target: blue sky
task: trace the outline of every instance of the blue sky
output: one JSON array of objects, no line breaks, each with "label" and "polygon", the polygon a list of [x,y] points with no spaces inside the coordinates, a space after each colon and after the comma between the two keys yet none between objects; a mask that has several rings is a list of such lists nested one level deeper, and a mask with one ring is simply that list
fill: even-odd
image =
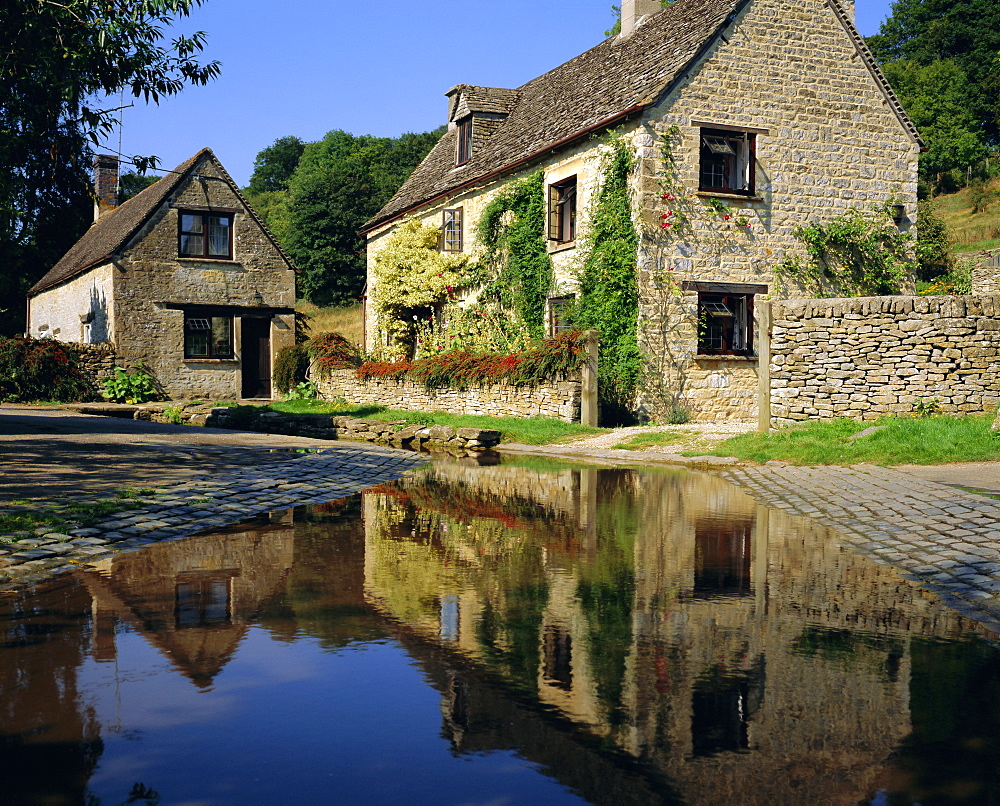
[{"label": "blue sky", "polygon": [[[158,105],[138,105],[125,110],[121,141],[123,154],[158,155],[164,168],[172,168],[205,146],[212,148],[240,186],[248,182],[255,154],[285,134],[315,141],[332,129],[383,136],[433,129],[446,121],[445,91],[457,83],[513,88],[596,45],[613,22],[610,0],[442,0],[428,4],[407,0],[357,1],[331,0],[209,0],[176,27],[179,32],[207,31],[206,58],[222,61],[222,77],[205,87],[192,87]],[[889,11],[889,0],[857,0],[858,29],[865,35],[874,34]],[[116,138],[108,144],[117,150]]]}]

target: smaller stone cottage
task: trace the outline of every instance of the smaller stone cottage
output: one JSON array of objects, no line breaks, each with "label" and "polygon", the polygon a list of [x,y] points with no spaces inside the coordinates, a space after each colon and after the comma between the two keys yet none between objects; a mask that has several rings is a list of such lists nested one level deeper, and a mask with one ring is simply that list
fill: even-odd
[{"label": "smaller stone cottage", "polygon": [[205,148],[125,203],[117,205],[118,160],[107,156],[97,157],[95,223],[61,260],[28,292],[28,336],[85,344],[107,344],[115,350],[119,364],[134,365],[140,360],[168,396],[220,399],[271,398],[273,357],[278,349],[294,344],[295,281],[292,262],[210,149]]}]

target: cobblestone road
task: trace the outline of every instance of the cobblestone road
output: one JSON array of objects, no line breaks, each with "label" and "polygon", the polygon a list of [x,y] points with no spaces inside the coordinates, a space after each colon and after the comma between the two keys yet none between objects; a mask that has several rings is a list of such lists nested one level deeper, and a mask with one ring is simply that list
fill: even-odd
[{"label": "cobblestone road", "polygon": [[814,519],[841,532],[850,545],[879,563],[895,565],[905,570],[908,576],[935,593],[941,600],[1000,634],[1000,501],[920,479],[895,470],[869,465],[811,468],[784,466],[733,469],[722,474],[765,504]]},{"label": "cobblestone road", "polygon": [[[181,538],[210,529],[217,529],[259,515],[296,506],[326,502],[352,494],[360,490],[404,476],[430,459],[428,455],[356,443],[344,443],[301,458],[206,476],[169,487],[139,498],[140,507],[108,516],[98,527],[69,529],[67,533],[47,532],[0,546],[0,590],[8,589],[154,542]],[[58,505],[59,501],[48,501],[43,505],[8,506],[0,510],[0,514],[26,513],[39,506]]]}]

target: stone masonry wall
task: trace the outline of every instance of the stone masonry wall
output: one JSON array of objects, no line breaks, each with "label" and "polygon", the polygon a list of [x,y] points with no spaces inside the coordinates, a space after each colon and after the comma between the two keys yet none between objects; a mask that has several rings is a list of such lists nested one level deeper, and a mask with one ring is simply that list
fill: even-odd
[{"label": "stone masonry wall", "polygon": [[777,426],[812,418],[848,417],[871,420],[884,415],[912,412],[919,399],[936,399],[944,413],[981,413],[1000,405],[1000,295],[975,297],[883,297],[871,298],[788,300],[774,304],[770,364],[771,424]]},{"label": "stone masonry wall", "polygon": [[110,344],[88,344],[76,343],[70,345],[77,353],[80,369],[96,391],[100,390],[106,380],[112,377],[114,368],[118,363],[116,351]]},{"label": "stone masonry wall", "polygon": [[[242,369],[240,360],[242,319],[258,311],[271,321],[271,344],[272,358],[282,346],[294,345],[294,273],[271,240],[251,216],[217,163],[205,156],[192,177],[183,182],[128,245],[116,268],[114,300],[117,309],[115,343],[123,357],[141,357],[162,387],[174,398],[236,399],[241,396]],[[210,207],[235,209],[232,260],[178,257],[178,208]],[[184,359],[184,312],[177,305],[234,306],[242,311],[234,317],[235,359]],[[289,313],[273,313],[273,309],[284,309]]]},{"label": "stone masonry wall", "polygon": [[567,422],[578,422],[580,418],[582,384],[580,380],[555,381],[550,384],[534,387],[504,385],[500,384],[462,390],[448,389],[426,390],[423,385],[407,380],[382,379],[360,380],[356,378],[354,370],[337,370],[327,373],[313,372],[312,378],[324,399],[343,399],[353,405],[377,405],[414,411],[445,411],[458,414],[529,417],[538,415],[558,418]]}]

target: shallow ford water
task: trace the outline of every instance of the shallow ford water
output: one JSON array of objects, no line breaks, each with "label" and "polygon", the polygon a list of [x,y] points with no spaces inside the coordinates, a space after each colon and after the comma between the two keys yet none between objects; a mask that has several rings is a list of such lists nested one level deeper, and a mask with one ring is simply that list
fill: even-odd
[{"label": "shallow ford water", "polygon": [[411,478],[327,505],[288,512],[226,532],[151,546],[0,599],[4,642],[0,654],[0,802],[21,804],[548,803],[832,804],[995,803],[1000,801],[1000,656],[980,629],[902,577],[898,571],[851,552],[823,525],[766,508],[723,480],[682,471],[596,470],[529,462],[488,467],[439,462]]}]

